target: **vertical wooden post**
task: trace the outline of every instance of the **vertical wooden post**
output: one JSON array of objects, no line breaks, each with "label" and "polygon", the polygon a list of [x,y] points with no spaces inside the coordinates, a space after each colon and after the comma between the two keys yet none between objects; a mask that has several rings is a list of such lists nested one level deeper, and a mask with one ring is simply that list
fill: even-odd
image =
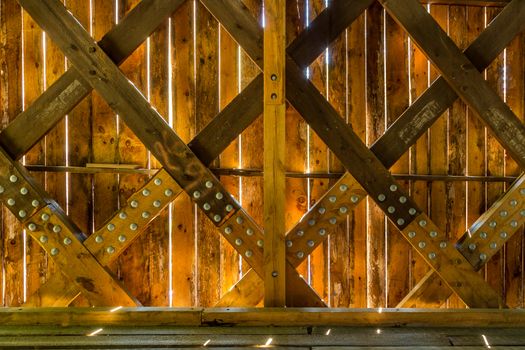
[{"label": "vertical wooden post", "polygon": [[285,306],[286,295],[285,290],[285,218],[284,214],[285,192],[285,171],[284,167],[285,151],[285,93],[284,89],[285,79],[285,0],[273,0],[265,2],[264,57],[264,224],[265,234],[264,257],[265,281],[265,294],[264,305],[270,307],[280,307]]}]

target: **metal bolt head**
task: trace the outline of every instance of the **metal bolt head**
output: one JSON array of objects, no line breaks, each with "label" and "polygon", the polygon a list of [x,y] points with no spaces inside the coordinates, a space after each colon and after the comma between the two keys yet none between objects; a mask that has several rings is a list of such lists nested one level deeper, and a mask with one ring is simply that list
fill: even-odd
[{"label": "metal bolt head", "polygon": [[115,252],[115,248],[112,246],[108,246],[106,249],[107,253],[111,254]]},{"label": "metal bolt head", "polygon": [[233,210],[233,206],[231,204],[227,204],[225,208],[227,212],[231,212]]},{"label": "metal bolt head", "polygon": [[129,225],[130,229],[134,231],[137,230],[138,226],[136,223],[133,223]]},{"label": "metal bolt head", "polygon": [[481,261],[482,260],[486,260],[487,259],[487,255],[485,253],[481,253],[479,257]]},{"label": "metal bolt head", "polygon": [[506,217],[508,215],[508,211],[504,210],[500,211],[499,215],[502,217]]},{"label": "metal bolt head", "polygon": [[225,233],[227,234],[231,234],[233,231],[231,226],[227,226],[224,230]]},{"label": "metal bolt head", "polygon": [[257,242],[257,246],[262,247],[263,247],[264,243],[263,240],[258,240]]},{"label": "metal bolt head", "polygon": [[146,189],[143,189],[142,194],[144,196],[149,196],[151,194],[150,190]]},{"label": "metal bolt head", "polygon": [[28,228],[30,231],[35,231],[36,229],[36,225],[33,223],[29,223]]},{"label": "metal bolt head", "polygon": [[204,203],[203,208],[206,212],[207,211],[211,209],[211,205],[208,203]]},{"label": "metal bolt head", "polygon": [[248,236],[252,236],[254,233],[253,229],[252,228],[248,228],[246,231],[246,233]]},{"label": "metal bolt head", "polygon": [[147,211],[143,211],[145,212],[142,212],[141,216],[145,219],[149,218],[150,217],[150,213]]},{"label": "metal bolt head", "polygon": [[378,196],[378,200],[381,202],[385,201],[386,197],[384,194],[379,194]]},{"label": "metal bolt head", "polygon": [[293,246],[293,242],[291,240],[287,240],[286,242],[286,246],[289,248]]},{"label": "metal bolt head", "polygon": [[340,213],[344,214],[347,213],[348,209],[348,208],[344,206],[339,209]]},{"label": "metal bolt head", "polygon": [[359,196],[355,195],[352,195],[351,198],[351,202],[355,204],[356,203],[359,201]]},{"label": "metal bolt head", "polygon": [[482,230],[479,235],[481,239],[486,239],[487,237],[487,233],[483,231]]},{"label": "metal bolt head", "polygon": [[399,202],[403,204],[407,202],[407,198],[404,196],[402,196],[399,198]]},{"label": "metal bolt head", "polygon": [[442,240],[439,245],[441,249],[445,249],[447,246],[447,242],[443,241]]},{"label": "metal bolt head", "polygon": [[16,201],[12,198],[10,198],[7,200],[7,204],[10,206],[11,206],[15,205]]},{"label": "metal bolt head", "polygon": [[102,243],[103,241],[103,237],[99,235],[98,234],[95,238],[95,241],[98,243]]},{"label": "metal bolt head", "polygon": [[300,237],[304,235],[304,231],[303,230],[299,230],[295,233],[298,234],[296,235]]},{"label": "metal bolt head", "polygon": [[34,200],[31,202],[32,206],[36,208],[37,207],[40,205],[39,201],[35,199],[36,200]]},{"label": "metal bolt head", "polygon": [[215,222],[220,222],[222,218],[221,217],[220,215],[216,214],[213,218]]},{"label": "metal bolt head", "polygon": [[521,216],[525,216],[525,210],[521,210],[520,213]]},{"label": "metal bolt head", "polygon": [[57,225],[54,225],[53,228],[53,232],[57,233],[61,232],[62,228],[61,230],[61,226]]},{"label": "metal bolt head", "polygon": [[414,238],[416,236],[416,232],[414,231],[409,231],[408,234],[409,238]]},{"label": "metal bolt head", "polygon": [[278,272],[277,271],[273,271],[272,273],[272,277],[278,277]]},{"label": "metal bolt head", "polygon": [[312,240],[308,240],[307,243],[307,244],[309,247],[313,247],[315,244],[316,243]]},{"label": "metal bolt head", "polygon": [[245,252],[245,256],[249,258],[253,256],[253,252],[250,250],[248,250]]},{"label": "metal bolt head", "polygon": [[438,233],[435,231],[430,231],[429,234],[429,236],[433,238],[437,237]]},{"label": "metal bolt head", "polygon": [[113,231],[115,229],[115,225],[111,223],[107,225],[108,232],[109,231]]},{"label": "metal bolt head", "polygon": [[323,207],[319,207],[318,210],[319,214],[324,214],[326,211],[327,210]]},{"label": "metal bolt head", "polygon": [[56,256],[59,252],[60,251],[56,248],[52,248],[50,252],[52,256]]},{"label": "metal bolt head", "polygon": [[199,191],[194,191],[193,193],[193,197],[197,199],[200,198],[201,195]]},{"label": "metal bolt head", "polygon": [[240,216],[236,218],[237,225],[238,224],[242,224],[244,221],[244,219]]},{"label": "metal bolt head", "polygon": [[436,253],[432,252],[428,254],[428,258],[432,260],[436,258]]},{"label": "metal bolt head", "polygon": [[470,243],[468,247],[470,249],[468,250],[474,251],[476,248],[476,244],[474,243]]},{"label": "metal bolt head", "polygon": [[506,239],[508,236],[507,232],[502,232],[501,231],[500,236],[502,239]]},{"label": "metal bolt head", "polygon": [[15,175],[11,175],[9,179],[11,181],[9,182],[16,183],[18,181],[18,177]]},{"label": "metal bolt head", "polygon": [[324,228],[320,228],[322,229],[318,229],[320,230],[318,231],[319,235],[324,236],[326,234],[326,230]]},{"label": "metal bolt head", "polygon": [[134,200],[133,199],[130,203],[130,206],[133,208],[137,208],[139,205],[138,201]]},{"label": "metal bolt head", "polygon": [[335,203],[337,199],[337,197],[333,195],[332,196],[328,196],[330,197],[328,198],[331,203]]},{"label": "metal bolt head", "polygon": [[510,223],[510,226],[515,228],[518,227],[518,222],[516,220],[512,220]]},{"label": "metal bolt head", "polygon": [[391,213],[391,214],[395,212],[395,207],[391,206],[390,205],[387,209],[388,212]]},{"label": "metal bolt head", "polygon": [[277,75],[273,74],[272,74],[270,78],[271,78],[272,81],[276,81],[277,79]]},{"label": "metal bolt head", "polygon": [[171,196],[173,195],[173,191],[171,189],[167,189],[164,191],[164,195],[167,197]]},{"label": "metal bolt head", "polygon": [[343,184],[339,186],[340,191],[343,192],[347,191],[348,190],[348,186],[345,184]]},{"label": "metal bolt head", "polygon": [[118,236],[118,238],[119,242],[123,243],[124,242],[128,239],[127,238],[126,236],[121,234],[121,235]]},{"label": "metal bolt head", "polygon": [[300,259],[304,257],[304,253],[301,251],[300,251],[296,253],[297,258],[298,258]]},{"label": "metal bolt head", "polygon": [[308,222],[309,227],[310,226],[314,226],[316,222],[314,219],[310,219]]},{"label": "metal bolt head", "polygon": [[39,237],[39,241],[42,243],[47,243],[48,241],[48,237],[44,235],[43,235]]},{"label": "metal bolt head", "polygon": [[20,189],[20,193],[23,195],[27,195],[28,191],[27,188],[23,187]]},{"label": "metal bolt head", "polygon": [[424,248],[426,247],[426,243],[424,241],[420,241],[418,244],[419,248],[423,249]]},{"label": "metal bolt head", "polygon": [[415,208],[410,208],[409,210],[409,214],[413,216],[413,214],[414,216],[417,212]]},{"label": "metal bolt head", "polygon": [[422,227],[426,226],[427,223],[426,220],[420,220],[419,223],[420,226]]},{"label": "metal bolt head", "polygon": [[160,186],[162,184],[162,180],[160,178],[156,178],[154,181],[154,184],[158,186]]},{"label": "metal bolt head", "polygon": [[1,194],[5,191],[4,187],[0,185],[0,194]]},{"label": "metal bolt head", "polygon": [[511,200],[510,200],[509,204],[512,206],[516,206],[518,202],[516,201],[518,200],[513,199]]},{"label": "metal bolt head", "polygon": [[496,221],[491,221],[489,224],[490,227],[493,228],[497,226],[497,225]]},{"label": "metal bolt head", "polygon": [[218,199],[219,200],[223,199],[223,194],[221,192],[217,192],[215,196],[217,200]]},{"label": "metal bolt head", "polygon": [[491,242],[489,246],[490,246],[491,249],[496,249],[497,247],[497,243],[495,242]]},{"label": "metal bolt head", "polygon": [[205,185],[207,188],[211,188],[213,187],[213,183],[210,181],[206,181]]},{"label": "metal bolt head", "polygon": [[235,244],[238,246],[241,246],[243,242],[242,239],[238,238],[235,240]]},{"label": "metal bolt head", "polygon": [[48,221],[50,217],[47,213],[43,213],[41,216],[41,219],[44,221]]},{"label": "metal bolt head", "polygon": [[525,195],[525,188],[521,188],[520,190],[520,194],[523,195]]},{"label": "metal bolt head", "polygon": [[73,242],[72,241],[69,237],[65,237],[63,241],[63,242],[65,245],[69,245]]},{"label": "metal bolt head", "polygon": [[397,185],[393,184],[391,185],[390,186],[390,191],[394,192],[397,191],[398,188]]},{"label": "metal bolt head", "polygon": [[159,208],[161,206],[161,202],[160,200],[156,200],[153,202],[153,206],[157,208]]},{"label": "metal bolt head", "polygon": [[127,214],[124,212],[120,212],[119,214],[119,218],[123,220],[127,218]]},{"label": "metal bolt head", "polygon": [[333,217],[329,219],[329,223],[333,225],[334,225],[338,222],[337,221],[336,217]]},{"label": "metal bolt head", "polygon": [[405,221],[403,218],[400,218],[397,220],[397,224],[400,226],[404,225]]},{"label": "metal bolt head", "polygon": [[25,210],[20,210],[19,213],[19,217],[23,218],[26,217],[26,213],[27,214]]}]

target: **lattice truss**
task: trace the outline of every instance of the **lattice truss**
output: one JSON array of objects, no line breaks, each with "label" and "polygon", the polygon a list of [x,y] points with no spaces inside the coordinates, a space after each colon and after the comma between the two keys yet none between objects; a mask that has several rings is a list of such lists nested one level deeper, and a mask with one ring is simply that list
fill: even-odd
[{"label": "lattice truss", "polygon": [[[230,143],[263,112],[263,72],[259,75],[186,146],[117,67],[162,21],[182,4],[183,0],[144,0],[97,44],[59,0],[17,0],[62,50],[73,66],[0,134],[0,199],[26,227],[29,233],[59,266],[62,274],[53,275],[28,301],[26,305],[66,306],[81,293],[94,305],[138,305],[137,301],[106,269],[144,230],[149,223],[172,201],[183,192],[187,193],[252,268],[221,300],[217,306],[238,306],[256,304],[263,296],[263,231],[227,191],[207,167]],[[485,123],[518,164],[525,168],[525,128],[510,109],[488,85],[481,73],[525,26],[525,1],[513,0],[463,53],[416,0],[380,0],[385,9],[406,31],[442,74],[398,119],[371,148],[367,147],[303,73],[305,68],[375,0],[334,0],[286,50],[286,98],[339,159],[348,171],[286,235],[287,257],[287,306],[325,306],[324,302],[298,274],[296,268],[328,235],[333,227],[367,196],[371,197],[432,269],[399,305],[406,307],[444,301],[454,292],[470,307],[504,307],[500,297],[477,272],[525,222],[525,176],[521,176],[493,206],[479,218],[458,242],[449,242],[445,235],[399,186],[388,170],[402,155],[459,96]],[[88,238],[17,161],[69,111],[93,90],[96,90],[121,117],[164,167],[97,231]],[[239,0],[201,0],[206,7],[262,70],[263,29]],[[14,138],[26,126],[32,114],[41,117],[39,133],[21,141]],[[242,100],[253,101],[247,110]]]}]

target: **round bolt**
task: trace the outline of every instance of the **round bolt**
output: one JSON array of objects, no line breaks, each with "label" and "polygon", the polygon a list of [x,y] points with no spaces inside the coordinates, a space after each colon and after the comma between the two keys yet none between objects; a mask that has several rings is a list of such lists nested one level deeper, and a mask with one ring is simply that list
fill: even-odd
[{"label": "round bolt", "polygon": [[108,246],[106,249],[107,253],[111,254],[115,252],[115,248],[112,246]]},{"label": "round bolt", "polygon": [[432,252],[428,254],[428,258],[432,260],[436,258],[436,253]]},{"label": "round bolt", "polygon": [[57,225],[54,225],[53,228],[53,232],[57,233],[61,232],[62,228],[61,230],[61,226]]},{"label": "round bolt", "polygon": [[89,47],[88,51],[91,53],[97,52],[96,51],[96,47]]},{"label": "round bolt", "polygon": [[525,216],[525,210],[521,210],[520,213],[521,216]]},{"label": "round bolt", "polygon": [[146,189],[145,188],[142,192],[142,195],[145,196],[149,196],[151,194],[150,190]]},{"label": "round bolt", "polygon": [[326,211],[327,210],[323,207],[319,207],[318,210],[319,214],[324,214]]},{"label": "round bolt", "polygon": [[43,213],[41,216],[41,219],[44,221],[48,221],[50,217],[47,213]]},{"label": "round bolt", "polygon": [[31,231],[35,231],[36,229],[36,225],[34,223],[30,223],[28,226],[28,229]]},{"label": "round bolt", "polygon": [[5,191],[4,187],[0,185],[0,194],[1,194]]},{"label": "round bolt", "polygon": [[207,211],[211,209],[211,205],[208,203],[204,203],[203,208],[206,212]]},{"label": "round bolt", "polygon": [[487,259],[487,255],[485,253],[481,253],[479,257],[481,261],[482,260],[486,260]]},{"label": "round bolt", "polygon": [[123,220],[127,218],[127,214],[124,212],[120,212],[119,214],[119,218]]},{"label": "round bolt", "polygon": [[264,243],[263,240],[258,240],[257,242],[257,246],[262,247],[263,247]]},{"label": "round bolt", "polygon": [[409,210],[409,214],[413,216],[414,215],[415,215],[417,211],[416,210],[415,208],[410,208]]},{"label": "round bolt", "polygon": [[26,217],[26,213],[27,214],[25,210],[20,210],[19,213],[19,217],[23,218]]},{"label": "round bolt", "polygon": [[286,242],[286,246],[289,248],[293,246],[293,242],[291,240],[287,240]]},{"label": "round bolt", "polygon": [[353,203],[357,203],[359,201],[359,197],[360,196],[355,195],[351,196],[351,202]]},{"label": "round bolt", "polygon": [[324,236],[326,234],[326,230],[324,228],[320,228],[322,229],[319,229],[318,234],[322,236]]},{"label": "round bolt", "polygon": [[304,253],[301,251],[300,251],[296,253],[297,258],[298,258],[300,259],[304,257]]},{"label": "round bolt", "polygon": [[99,235],[98,234],[95,238],[95,241],[98,243],[102,243],[103,241],[103,237]]},{"label": "round bolt", "polygon": [[489,246],[490,246],[491,249],[496,249],[497,247],[497,243],[495,242],[491,242]]},{"label": "round bolt", "polygon": [[47,243],[48,241],[48,237],[44,235],[39,237],[39,241],[42,243]]},{"label": "round bolt", "polygon": [[298,234],[296,235],[300,237],[304,235],[304,231],[303,230],[299,230],[295,233]]},{"label": "round bolt", "polygon": [[134,200],[133,199],[130,203],[130,206],[133,208],[137,208],[139,205],[138,201]]},{"label": "round bolt", "polygon": [[161,202],[160,200],[156,200],[153,202],[153,206],[157,208],[159,208],[161,206]]},{"label": "round bolt", "polygon": [[272,81],[276,81],[277,80],[277,76],[274,74],[272,74],[270,78],[271,78]]},{"label": "round bolt", "polygon": [[231,204],[227,204],[225,208],[227,212],[231,212],[233,210],[233,206]]},{"label": "round bolt", "polygon": [[333,225],[337,223],[337,221],[336,217],[333,217],[329,219],[329,223]]},{"label": "round bolt", "polygon": [[348,209],[348,208],[344,206],[339,209],[340,213],[344,214],[347,213]]},{"label": "round bolt", "polygon": [[213,187],[213,183],[210,181],[206,181],[205,185],[207,188],[211,188]]},{"label": "round bolt", "polygon": [[501,231],[500,236],[502,239],[506,239],[508,236],[507,232],[502,232]]},{"label": "round bolt", "polygon": [[516,220],[512,220],[510,223],[511,227],[517,228],[516,227],[518,226],[518,222]]},{"label": "round bolt", "polygon": [[420,220],[419,223],[420,226],[422,227],[426,226],[427,223],[426,220]]},{"label": "round bolt", "polygon": [[397,191],[398,188],[397,185],[393,184],[390,186],[390,191],[394,192]]},{"label": "round bolt", "polygon": [[201,195],[199,191],[194,191],[193,193],[193,197],[196,199],[200,198]]},{"label": "round bolt", "polygon": [[63,241],[63,242],[65,245],[69,245],[73,242],[72,241],[69,237],[65,237]]},{"label": "round bolt", "polygon": [[388,212],[391,213],[391,214],[395,212],[395,207],[391,206],[390,205],[387,209]]},{"label": "round bolt", "polygon": [[337,197],[333,195],[332,196],[328,196],[330,197],[328,198],[331,203],[335,203],[337,199]]},{"label": "round bolt", "polygon": [[403,204],[407,202],[407,198],[404,196],[402,196],[399,198],[399,202]]},{"label": "round bolt", "polygon": [[381,202],[385,201],[386,197],[384,194],[379,194],[378,196],[378,200]]},{"label": "round bolt", "polygon": [[430,231],[429,236],[433,238],[437,237],[438,233],[435,231]]},{"label": "round bolt", "polygon": [[410,239],[411,238],[414,238],[416,236],[416,232],[414,231],[409,231],[408,235]]},{"label": "round bolt", "polygon": [[339,186],[340,191],[343,192],[347,191],[348,190],[348,186],[345,184],[343,184]]},{"label": "round bolt", "polygon": [[242,239],[238,238],[235,240],[235,244],[238,246],[241,246],[243,242]]},{"label": "round bolt", "polygon": [[158,186],[160,186],[162,184],[162,180],[160,178],[156,178],[154,181],[154,184]]},{"label": "round bolt", "polygon": [[513,199],[511,200],[510,200],[509,204],[512,206],[516,206],[518,202],[516,201],[518,200]]},{"label": "round bolt", "polygon": [[403,218],[400,218],[397,220],[397,224],[400,226],[404,225],[405,221]]},{"label": "round bolt", "polygon": [[23,187],[20,189],[20,193],[23,195],[27,195],[28,191],[27,188]]},{"label": "round bolt", "polygon": [[231,234],[233,231],[231,227],[232,226],[227,226],[224,230],[225,233],[227,234]]},{"label": "round bolt", "polygon": [[277,94],[276,93],[272,93],[271,95],[271,99],[274,100],[278,99],[277,98]]},{"label": "round bolt", "polygon": [[126,236],[121,234],[121,235],[118,236],[119,243],[120,242],[122,243],[125,242],[127,238]]},{"label": "round bolt", "polygon": [[248,236],[252,236],[254,233],[253,229],[249,228],[246,230],[246,233]]},{"label": "round bolt", "polygon": [[173,191],[171,189],[167,189],[164,191],[164,195],[168,197],[173,195]]},{"label": "round bolt", "polygon": [[215,222],[220,222],[222,218],[221,217],[220,215],[216,214],[213,218]]},{"label": "round bolt", "polygon": [[490,227],[493,228],[497,226],[497,225],[496,221],[491,221],[489,224]]},{"label": "round bolt", "polygon": [[520,190],[520,194],[523,195],[525,195],[525,188],[521,188]]},{"label": "round bolt", "polygon": [[253,252],[250,250],[248,250],[245,252],[245,256],[249,258],[253,256]]},{"label": "round bolt", "polygon": [[223,194],[221,192],[217,192],[215,196],[217,200],[218,199],[219,200],[223,199]]},{"label": "round bolt", "polygon": [[443,241],[439,243],[439,245],[441,249],[443,249],[447,247],[447,242]]},{"label": "round bolt", "polygon": [[11,175],[9,179],[12,183],[16,183],[18,181],[18,177],[15,175]]},{"label": "round bolt", "polygon": [[244,220],[243,218],[239,216],[239,217],[236,218],[236,220],[237,224],[241,224],[245,221]]},{"label": "round bolt", "polygon": [[423,249],[424,248],[426,247],[426,243],[424,241],[420,241],[418,244],[419,248]]},{"label": "round bolt", "polygon": [[35,199],[36,200],[34,200],[31,202],[32,206],[36,208],[37,207],[40,205],[39,201]]},{"label": "round bolt", "polygon": [[7,200],[7,204],[10,206],[11,206],[15,205],[16,201],[12,198],[10,198]]},{"label": "round bolt", "polygon": [[134,231],[137,230],[138,226],[136,223],[133,223],[129,225],[130,229]]},{"label": "round bolt", "polygon": [[480,236],[481,239],[486,239],[487,237],[487,233],[485,232],[480,232],[479,236]]},{"label": "round bolt", "polygon": [[145,219],[149,218],[150,217],[150,213],[146,211],[142,212],[141,216]]},{"label": "round bolt", "polygon": [[509,213],[505,210],[501,210],[503,211],[499,211],[501,212],[499,213],[501,217],[506,217],[508,214]]},{"label": "round bolt", "polygon": [[309,247],[313,247],[315,244],[316,243],[312,240],[308,240],[307,243],[307,244]]},{"label": "round bolt", "polygon": [[308,222],[308,225],[311,226],[315,225],[316,221],[314,219],[310,219]]},{"label": "round bolt", "polygon": [[113,231],[115,229],[115,225],[111,223],[107,225],[108,232],[109,231]]},{"label": "round bolt", "polygon": [[60,251],[56,248],[52,248],[50,252],[52,256],[54,256],[58,254],[59,252]]},{"label": "round bolt", "polygon": [[277,277],[278,276],[278,272],[277,271],[273,271],[272,273],[272,277]]},{"label": "round bolt", "polygon": [[469,250],[474,251],[476,249],[476,245],[475,243],[471,243],[470,245],[469,243],[469,247],[468,245]]}]

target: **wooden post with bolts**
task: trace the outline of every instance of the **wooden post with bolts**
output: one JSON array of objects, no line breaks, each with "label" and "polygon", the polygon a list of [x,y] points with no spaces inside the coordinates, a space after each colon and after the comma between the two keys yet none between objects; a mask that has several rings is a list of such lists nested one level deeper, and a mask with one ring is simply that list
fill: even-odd
[{"label": "wooden post with bolts", "polygon": [[285,287],[286,268],[285,257],[285,207],[285,171],[284,167],[285,155],[285,34],[285,0],[267,1],[265,8],[264,51],[264,219],[265,241],[264,249],[265,291],[264,305],[268,307],[285,307],[286,296]]}]

